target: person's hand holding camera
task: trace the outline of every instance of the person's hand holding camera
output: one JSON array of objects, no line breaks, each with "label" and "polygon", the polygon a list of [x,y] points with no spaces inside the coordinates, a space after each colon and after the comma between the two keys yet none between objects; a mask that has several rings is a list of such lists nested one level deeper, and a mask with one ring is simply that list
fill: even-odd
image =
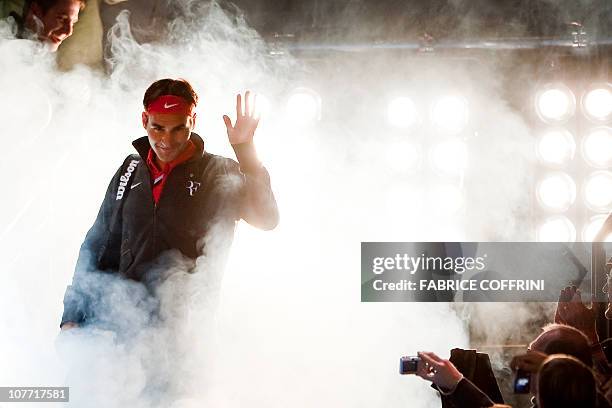
[{"label": "person's hand holding camera", "polygon": [[586,307],[582,302],[580,290],[573,286],[568,286],[561,291],[555,315],[555,323],[565,324],[575,328],[586,334],[592,343],[598,343],[598,337],[595,325],[595,314],[594,310]]},{"label": "person's hand holding camera", "polygon": [[510,363],[510,367],[514,370],[522,370],[533,374],[537,373],[540,367],[544,361],[547,357],[547,355],[543,353],[536,351],[532,350],[528,350],[527,353],[519,355],[514,356]]},{"label": "person's hand holding camera", "polygon": [[442,359],[432,352],[418,352],[420,360],[417,366],[416,374],[425,380],[433,382],[442,392],[449,393],[453,391],[461,380],[463,376],[455,366],[453,363],[448,360]]}]

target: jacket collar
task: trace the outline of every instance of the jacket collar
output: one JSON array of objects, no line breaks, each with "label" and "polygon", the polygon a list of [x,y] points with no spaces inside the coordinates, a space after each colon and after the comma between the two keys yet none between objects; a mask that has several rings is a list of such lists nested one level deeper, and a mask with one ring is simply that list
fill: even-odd
[{"label": "jacket collar", "polygon": [[[144,136],[133,141],[132,144],[142,159],[146,160],[149,151],[151,147],[148,140],[148,136]],[[200,159],[204,154],[204,141],[197,133],[193,132],[191,134],[191,139],[194,143],[196,147],[196,151],[192,158],[188,162]]]}]

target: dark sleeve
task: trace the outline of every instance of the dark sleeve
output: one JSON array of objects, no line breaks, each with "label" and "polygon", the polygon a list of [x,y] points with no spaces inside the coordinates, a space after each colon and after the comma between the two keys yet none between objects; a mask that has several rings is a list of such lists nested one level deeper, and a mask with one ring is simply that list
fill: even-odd
[{"label": "dark sleeve", "polygon": [[470,381],[464,377],[457,385],[454,391],[450,394],[446,395],[442,395],[442,400],[457,408],[477,408],[490,407],[495,404],[486,394]]},{"label": "dark sleeve", "polygon": [[245,182],[240,212],[240,217],[251,225],[264,230],[272,230],[278,225],[279,219],[279,214],[277,204],[271,188],[270,177],[266,168],[262,166],[258,169],[253,169],[243,172]]},{"label": "dark sleeve", "polygon": [[67,322],[82,323],[88,316],[88,311],[91,304],[91,298],[95,289],[96,272],[104,268],[100,263],[103,253],[113,249],[107,247],[111,241],[111,235],[119,232],[114,230],[111,221],[115,207],[119,201],[116,198],[116,191],[121,175],[123,164],[117,171],[108,186],[105,197],[93,225],[88,232],[81,246],[73,277],[72,284],[67,287],[64,298],[64,310],[60,326]]}]

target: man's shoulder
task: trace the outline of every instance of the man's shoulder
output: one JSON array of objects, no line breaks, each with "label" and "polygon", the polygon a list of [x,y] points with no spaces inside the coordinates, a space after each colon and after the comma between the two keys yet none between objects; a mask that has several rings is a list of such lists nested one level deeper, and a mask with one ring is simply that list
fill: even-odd
[{"label": "man's shoulder", "polygon": [[[137,164],[143,161],[144,161],[141,156],[137,153],[133,153],[133,154],[126,155],[128,156],[124,159],[123,164],[123,166],[131,164]],[[139,162],[137,163],[132,163],[134,162]]]},{"label": "man's shoulder", "polygon": [[230,173],[239,172],[239,163],[235,160],[219,155],[205,152],[199,160],[201,163],[205,163],[207,169],[221,172]]},{"label": "man's shoulder", "polygon": [[135,154],[128,154],[120,165],[115,174],[115,177],[118,177],[126,172],[126,171],[133,172],[143,161],[139,154],[135,153]]}]

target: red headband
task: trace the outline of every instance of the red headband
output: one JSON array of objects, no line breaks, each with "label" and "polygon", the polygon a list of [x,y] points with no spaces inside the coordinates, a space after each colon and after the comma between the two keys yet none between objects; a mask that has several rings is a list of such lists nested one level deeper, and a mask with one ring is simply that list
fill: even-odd
[{"label": "red headband", "polygon": [[162,95],[149,104],[146,108],[147,113],[176,114],[182,114],[190,116],[193,114],[193,109],[195,105],[178,96],[172,95]]}]

